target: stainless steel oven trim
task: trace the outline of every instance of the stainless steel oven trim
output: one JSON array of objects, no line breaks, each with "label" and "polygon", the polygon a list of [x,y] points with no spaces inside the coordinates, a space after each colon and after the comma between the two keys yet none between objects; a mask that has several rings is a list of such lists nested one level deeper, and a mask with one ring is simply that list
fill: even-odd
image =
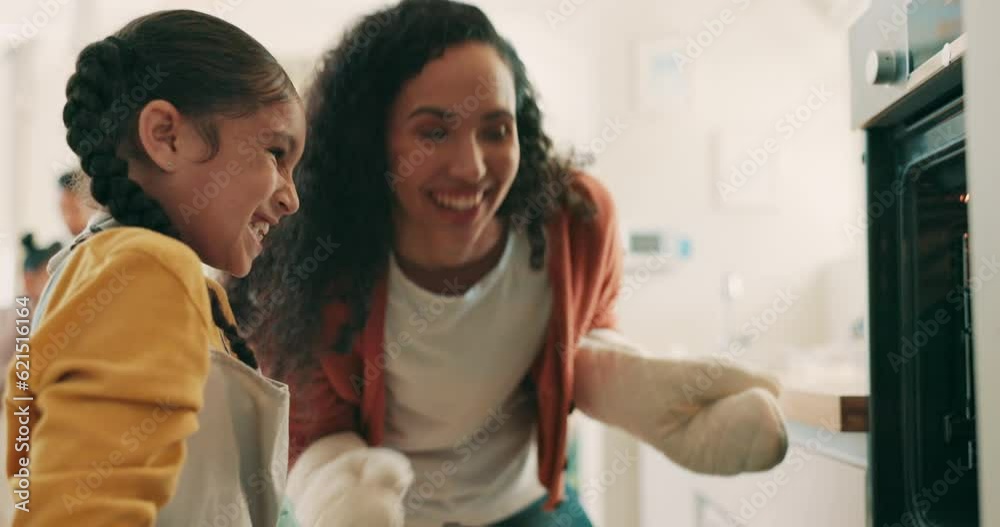
[{"label": "stainless steel oven trim", "polygon": [[906,86],[906,93],[910,93],[918,88],[935,75],[942,71],[954,62],[958,61],[963,59],[967,50],[967,38],[966,34],[962,34],[953,41],[945,45],[942,50],[935,55],[912,72]]},{"label": "stainless steel oven trim", "polygon": [[[853,124],[857,127],[866,128],[876,125],[882,126],[896,124],[902,116],[909,114],[912,108],[924,106],[928,102],[926,99],[936,95],[943,90],[936,85],[961,84],[962,64],[967,51],[967,38],[965,34],[948,44],[932,58],[913,71],[905,84],[897,87],[891,97],[885,101],[885,106],[874,114],[855,117],[858,121]],[[870,86],[871,90],[891,90],[895,87]]]}]

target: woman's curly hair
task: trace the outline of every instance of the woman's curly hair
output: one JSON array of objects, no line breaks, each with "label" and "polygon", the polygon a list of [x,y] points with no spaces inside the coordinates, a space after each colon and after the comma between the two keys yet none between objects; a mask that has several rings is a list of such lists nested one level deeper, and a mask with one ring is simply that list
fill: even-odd
[{"label": "woman's curly hair", "polygon": [[[469,42],[481,42],[494,47],[513,72],[516,96],[516,124],[521,160],[511,188],[497,214],[513,228],[525,231],[532,245],[531,264],[541,269],[545,250],[544,224],[563,208],[585,216],[593,213],[593,205],[571,186],[575,176],[570,156],[558,156],[542,127],[542,113],[523,63],[509,42],[500,36],[480,8],[448,0],[406,0],[362,18],[346,32],[336,47],[324,55],[315,80],[307,94],[308,142],[294,178],[302,199],[299,213],[288,219],[268,237],[267,245],[247,278],[230,282],[229,291],[242,330],[252,340],[275,377],[315,364],[316,353],[347,353],[368,317],[369,300],[375,282],[385,271],[394,236],[391,212],[394,201],[387,144],[388,113],[405,82],[418,75],[428,63],[442,56],[446,49]],[[315,350],[323,307],[334,302],[345,304],[350,315],[347,327],[341,329],[331,350]]]}]

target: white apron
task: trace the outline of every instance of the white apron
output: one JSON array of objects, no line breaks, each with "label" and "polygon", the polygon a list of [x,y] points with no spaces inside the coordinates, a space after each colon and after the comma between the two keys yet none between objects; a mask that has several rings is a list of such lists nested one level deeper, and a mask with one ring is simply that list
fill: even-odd
[{"label": "white apron", "polygon": [[[175,494],[159,513],[156,525],[166,527],[273,527],[278,525],[283,503],[287,472],[289,393],[286,385],[270,379],[220,350],[205,350],[211,355],[210,368],[204,391],[204,405],[198,415],[199,430],[186,440],[186,456]],[[49,270],[51,277],[35,310],[33,325],[37,325],[44,315],[52,287],[68,260],[68,249],[52,258]],[[86,231],[76,238],[71,248],[98,232],[118,226],[115,221],[104,215],[94,218]],[[281,525],[295,525],[287,512],[282,518]]]}]

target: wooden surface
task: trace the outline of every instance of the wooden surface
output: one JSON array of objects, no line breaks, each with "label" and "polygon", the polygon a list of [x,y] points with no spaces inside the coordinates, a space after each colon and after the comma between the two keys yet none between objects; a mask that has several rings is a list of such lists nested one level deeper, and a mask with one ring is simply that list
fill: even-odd
[{"label": "wooden surface", "polygon": [[827,428],[836,432],[868,432],[868,402],[867,389],[854,387],[841,387],[827,386],[811,388],[791,386],[785,388],[779,401],[787,419],[814,426]]}]

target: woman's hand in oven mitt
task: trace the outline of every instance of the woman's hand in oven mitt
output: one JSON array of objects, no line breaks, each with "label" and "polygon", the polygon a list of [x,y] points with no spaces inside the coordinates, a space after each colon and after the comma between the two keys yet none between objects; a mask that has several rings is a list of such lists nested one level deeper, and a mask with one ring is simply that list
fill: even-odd
[{"label": "woman's hand in oven mitt", "polygon": [[369,447],[353,431],[327,436],[313,443],[298,459],[289,474],[287,493],[300,527],[404,527],[403,497],[414,478],[411,465],[404,455],[390,449]]},{"label": "woman's hand in oven mitt", "polygon": [[698,473],[729,475],[770,469],[783,460],[788,446],[787,432],[782,414],[776,400],[781,386],[774,377],[735,365],[733,361],[656,358],[648,357],[637,347],[613,330],[594,330],[580,341],[575,359],[574,397],[578,407],[588,415],[604,423],[624,429],[660,451],[677,464]]}]

